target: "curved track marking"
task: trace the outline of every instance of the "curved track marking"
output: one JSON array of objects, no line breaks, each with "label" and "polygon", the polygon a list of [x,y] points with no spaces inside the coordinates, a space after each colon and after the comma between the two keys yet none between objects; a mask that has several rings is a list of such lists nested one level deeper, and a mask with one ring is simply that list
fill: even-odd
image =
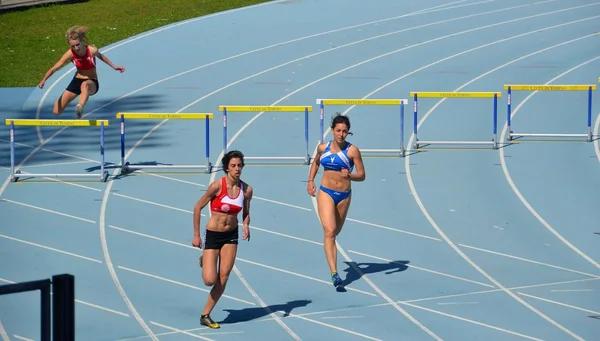
[{"label": "curved track marking", "polygon": [[600,146],[598,141],[599,137],[598,135],[600,128],[600,114],[598,114],[597,119],[596,118],[593,134],[594,138],[594,142],[593,143],[595,152],[598,159],[600,162]]},{"label": "curved track marking", "polygon": [[[508,170],[504,153],[504,148],[500,148],[499,151],[500,160],[504,175],[512,190],[523,204],[536,219],[548,230],[563,243],[597,268],[600,268],[600,264],[584,253],[571,243],[559,233],[547,222],[543,218],[529,203],[521,193],[512,178]],[[576,66],[564,72],[553,78],[543,85],[550,84],[571,72],[596,60],[600,59],[600,55]],[[522,106],[537,93],[537,91],[533,91],[515,107],[511,114],[511,119],[515,116]],[[505,124],[499,137],[499,141],[503,141],[509,127]],[[600,115],[595,126],[597,130],[600,120]],[[596,154],[600,159],[600,151],[596,150]],[[597,145],[597,140],[595,142]]]},{"label": "curved track marking", "polygon": [[[447,243],[468,263],[503,291],[547,321],[572,337],[578,340],[583,340],[582,338],[556,322],[526,302],[517,295],[505,287],[482,269],[457,247],[442,230],[428,212],[425,206],[421,200],[416,190],[411,176],[410,165],[410,155],[406,157],[405,164],[406,176],[414,198],[422,212],[430,223]],[[574,42],[595,36],[597,34],[590,34],[558,44],[549,47],[524,56],[504,64],[485,73],[471,80],[453,91],[459,91],[463,88],[476,81],[496,71],[516,62],[534,55]],[[435,104],[422,118],[418,124],[419,128],[428,117],[445,99],[442,99]],[[409,139],[408,145],[412,145],[414,138],[414,132]]]}]

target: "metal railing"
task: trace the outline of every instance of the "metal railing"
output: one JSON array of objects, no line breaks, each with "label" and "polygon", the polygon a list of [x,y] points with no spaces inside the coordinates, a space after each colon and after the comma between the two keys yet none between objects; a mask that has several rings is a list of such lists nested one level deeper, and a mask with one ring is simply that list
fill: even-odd
[{"label": "metal railing", "polygon": [[41,330],[40,341],[75,341],[75,304],[74,285],[75,279],[73,275],[68,274],[54,275],[49,279],[38,280],[4,285],[0,286],[0,295],[12,294],[35,291],[40,291],[41,315]]}]

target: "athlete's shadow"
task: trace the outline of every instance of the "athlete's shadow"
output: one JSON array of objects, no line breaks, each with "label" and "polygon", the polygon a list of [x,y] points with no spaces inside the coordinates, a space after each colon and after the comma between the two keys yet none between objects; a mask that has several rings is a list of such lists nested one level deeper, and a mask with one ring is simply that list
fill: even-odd
[{"label": "athlete's shadow", "polygon": [[[364,262],[360,263],[352,262],[343,262],[349,267],[343,270],[347,274],[340,287],[338,287],[337,291],[344,292],[346,291],[344,287],[347,286],[361,278],[363,274],[367,275],[373,273],[384,272],[389,275],[395,273],[404,271],[409,268],[406,264],[410,261],[393,261],[388,263],[374,263]],[[356,270],[357,268],[361,271],[360,272]]]},{"label": "athlete's shadow", "polygon": [[[251,321],[269,315],[269,311],[261,306],[254,308],[248,308],[237,310],[223,309],[230,314],[224,320],[218,323],[225,324],[230,324]],[[292,311],[294,309],[306,306],[313,302],[310,300],[297,300],[293,301],[290,301],[284,304],[277,304],[268,306],[269,310],[274,313],[280,312],[284,313],[283,317],[287,317]]]}]

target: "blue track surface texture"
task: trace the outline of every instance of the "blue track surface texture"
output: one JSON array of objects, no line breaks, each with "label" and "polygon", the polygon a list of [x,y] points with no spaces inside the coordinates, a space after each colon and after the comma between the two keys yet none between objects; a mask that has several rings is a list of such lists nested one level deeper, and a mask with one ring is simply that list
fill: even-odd
[{"label": "blue track surface texture", "polygon": [[[592,124],[595,139],[523,137],[507,142],[507,84],[597,84],[600,65],[599,35],[600,3],[590,0],[472,0],[376,1],[290,0],[278,1],[191,20],[148,32],[103,49],[113,62],[128,68],[123,75],[100,64],[100,91],[88,103],[85,119],[109,119],[106,135],[107,182],[35,178],[9,182],[9,127],[2,128],[0,203],[0,280],[3,284],[47,278],[58,273],[75,274],[77,340],[164,340],[394,340],[600,340],[600,212],[596,201],[600,180],[600,151],[598,141],[597,91],[593,93]],[[143,170],[120,176],[120,130],[116,112],[214,113],[210,134],[210,161],[219,166],[223,149],[221,105],[310,105],[309,150],[311,157],[320,138],[318,98],[408,98],[405,110],[405,157],[364,152],[367,181],[354,184],[351,210],[339,240],[339,267],[347,292],[336,292],[331,283],[322,245],[323,234],[315,209],[315,200],[306,193],[307,165],[249,161],[242,178],[254,187],[251,242],[242,242],[226,292],[212,314],[222,329],[209,330],[198,323],[209,288],[204,286],[197,260],[201,251],[191,246],[193,205],[210,183],[224,173]],[[502,92],[498,102],[498,150],[487,146],[430,145],[415,151],[412,91]],[[16,163],[23,172],[66,173],[99,172],[100,153],[98,128],[16,127]],[[167,121],[129,120],[126,127],[125,152],[130,163],[204,164],[204,121]],[[252,112],[228,114],[228,148],[241,150],[248,156],[305,156],[304,113]],[[489,98],[418,98],[418,140],[491,141],[493,134],[493,100]],[[587,133],[587,91],[547,92],[512,91],[512,130],[517,133]],[[336,111],[351,117],[351,141],[361,149],[398,149],[400,122],[398,106],[325,106],[325,129]],[[2,97],[11,99],[0,114],[3,118],[52,118],[51,106],[74,74],[70,66],[53,76],[45,89],[2,89]],[[39,297],[34,292],[0,296],[0,335],[3,340],[39,340]],[[73,105],[62,116],[73,118]]]}]

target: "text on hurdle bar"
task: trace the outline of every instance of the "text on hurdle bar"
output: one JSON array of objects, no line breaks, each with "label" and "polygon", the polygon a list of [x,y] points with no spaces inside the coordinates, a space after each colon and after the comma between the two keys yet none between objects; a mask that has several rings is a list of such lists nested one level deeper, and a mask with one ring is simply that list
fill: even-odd
[{"label": "text on hurdle bar", "polygon": [[138,119],[172,119],[191,120],[195,119],[199,120],[208,119],[214,119],[214,113],[129,113],[125,112],[123,113],[117,113],[116,116],[117,118]]},{"label": "text on hurdle bar", "polygon": [[533,84],[529,85],[517,84],[506,84],[503,89],[507,90],[510,89],[514,91],[581,91],[596,90],[596,85],[591,84],[589,85],[581,84],[583,85],[537,85]]},{"label": "text on hurdle bar", "polygon": [[44,119],[5,119],[5,125],[10,126],[12,122],[16,126],[63,126],[61,127],[70,126],[88,126],[93,127],[102,125],[106,126],[110,125],[108,120],[66,120]]},{"label": "text on hurdle bar", "polygon": [[410,96],[414,97],[415,95],[420,98],[492,98],[497,97],[495,98],[500,98],[502,94],[501,92],[410,92]]},{"label": "text on hurdle bar", "polygon": [[317,99],[315,104],[334,105],[398,105],[402,104],[407,105],[409,100],[405,99]]},{"label": "text on hurdle bar", "polygon": [[227,112],[303,112],[307,110],[312,113],[312,106],[244,106],[234,105],[230,106],[226,105],[219,106],[219,111],[227,110]]}]

